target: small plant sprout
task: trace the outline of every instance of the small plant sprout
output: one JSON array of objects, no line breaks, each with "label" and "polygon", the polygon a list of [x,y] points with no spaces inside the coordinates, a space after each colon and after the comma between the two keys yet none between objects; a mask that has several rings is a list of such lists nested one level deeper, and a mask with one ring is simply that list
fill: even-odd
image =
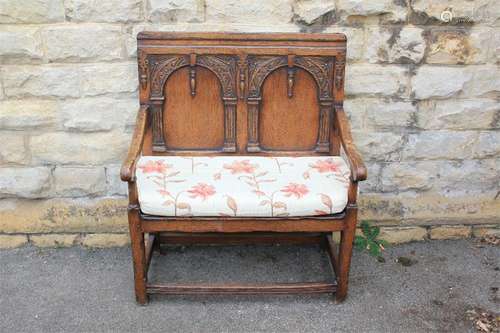
[{"label": "small plant sprout", "polygon": [[371,256],[376,257],[379,262],[385,262],[385,259],[381,256],[381,252],[385,250],[385,248],[389,246],[389,243],[384,240],[378,238],[381,229],[377,226],[371,226],[368,221],[363,221],[361,224],[362,235],[356,235],[354,241],[354,245],[356,249],[363,251],[367,251]]}]

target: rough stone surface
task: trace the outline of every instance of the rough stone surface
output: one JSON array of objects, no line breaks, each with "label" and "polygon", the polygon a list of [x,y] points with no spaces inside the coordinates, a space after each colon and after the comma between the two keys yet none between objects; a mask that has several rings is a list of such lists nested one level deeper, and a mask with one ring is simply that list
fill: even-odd
[{"label": "rough stone surface", "polygon": [[399,127],[404,128],[411,126],[413,122],[414,115],[416,111],[416,107],[409,102],[396,101],[390,100],[374,100],[370,99],[365,101],[366,109],[366,123],[367,127],[374,127],[379,129]]},{"label": "rough stone surface", "polygon": [[28,155],[25,147],[26,135],[22,133],[10,131],[0,131],[0,142],[2,143],[0,147],[0,164],[6,164],[10,163],[21,164],[25,164],[27,160]]},{"label": "rough stone surface", "polygon": [[94,198],[35,200],[4,199],[0,201],[0,233],[73,233],[86,232],[95,233],[128,232],[127,211],[127,200],[123,198],[106,198]]},{"label": "rough stone surface", "polygon": [[380,231],[380,238],[385,240],[392,244],[398,244],[410,242],[415,241],[421,241],[427,239],[427,229],[422,227],[382,227]]},{"label": "rough stone surface", "polygon": [[473,158],[474,154],[474,149],[477,145],[478,135],[476,132],[470,131],[459,132],[447,131],[424,131],[416,134],[410,134],[408,137],[408,142],[404,150],[403,155],[405,159],[460,159]]},{"label": "rough stone surface", "polygon": [[388,161],[396,159],[399,159],[399,151],[403,145],[403,139],[401,135],[396,134],[389,132],[375,132],[353,131],[353,135],[357,146],[366,160],[379,160]]},{"label": "rough stone surface", "polygon": [[29,238],[30,242],[35,246],[43,248],[53,248],[68,247],[76,245],[78,240],[80,236],[77,234],[44,234],[40,235],[30,235]]},{"label": "rough stone surface", "polygon": [[352,0],[338,0],[338,6],[339,10],[342,10],[344,16],[348,18],[351,16],[377,16],[382,15],[389,16],[390,21],[397,21],[404,20],[406,16],[406,8],[403,6],[399,6],[405,2],[399,2],[388,0],[374,1]]},{"label": "rough stone surface", "polygon": [[25,198],[39,198],[44,197],[46,192],[50,186],[50,169],[43,167],[38,167],[34,168],[0,168],[0,197],[10,197],[15,196]]},{"label": "rough stone surface", "polygon": [[64,130],[71,131],[93,132],[100,131],[107,131],[116,128],[122,129],[128,125],[133,125],[135,122],[135,118],[139,105],[137,98],[129,98],[121,99],[105,97],[97,97],[95,98],[87,98],[65,101],[61,103],[61,110],[58,116],[61,125]]},{"label": "rough stone surface", "polygon": [[317,21],[322,18],[326,14],[334,12],[335,8],[335,2],[332,0],[322,1],[324,0],[299,0],[293,3],[293,12],[295,15],[297,21],[302,22],[309,25]]},{"label": "rough stone surface", "polygon": [[27,244],[28,243],[28,239],[26,235],[14,235],[2,234],[4,235],[0,235],[0,249],[11,249],[23,246]]},{"label": "rough stone surface", "polygon": [[3,43],[0,43],[0,60],[5,63],[18,63],[21,61],[37,60],[43,58],[42,46],[39,34],[39,29],[30,27],[4,26],[0,31],[0,39]]},{"label": "rough stone surface", "polygon": [[412,190],[425,190],[431,188],[436,174],[436,168],[434,163],[415,163],[395,162],[387,165],[382,169],[381,182],[382,190],[388,192],[392,192]]},{"label": "rough stone surface", "polygon": [[20,100],[11,100],[0,102],[0,129],[18,130],[23,129],[38,129],[53,125],[55,122],[55,118],[58,111],[58,103],[50,100],[35,100],[24,99]]},{"label": "rough stone surface", "polygon": [[59,61],[69,61],[73,62],[83,60],[112,60],[122,58],[123,47],[121,29],[119,26],[104,26],[97,24],[82,24],[80,25],[70,25],[50,26],[43,29],[41,33],[46,49],[46,53],[48,60],[52,62]]},{"label": "rough stone surface", "polygon": [[498,212],[500,208],[500,201],[494,199],[497,194],[497,190],[492,191],[485,190],[481,192],[476,192],[472,195],[468,194],[445,195],[436,191],[428,191],[424,193],[406,192],[401,192],[396,196],[392,193],[385,194],[381,193],[365,193],[361,195],[359,207],[361,211],[360,218],[368,220],[375,220],[392,225],[397,225],[404,221],[408,221],[406,225],[410,224],[415,225],[466,224],[498,224]]},{"label": "rough stone surface", "polygon": [[325,29],[324,33],[344,33],[346,36],[348,41],[347,44],[347,61],[357,61],[362,59],[364,53],[365,45],[365,33],[364,29],[360,28],[341,26],[333,26]]},{"label": "rough stone surface", "polygon": [[128,234],[109,234],[89,234],[85,235],[82,239],[82,245],[88,247],[98,248],[121,247],[130,244],[130,239]]},{"label": "rough stone surface", "polygon": [[121,165],[116,164],[114,165],[109,165],[105,167],[106,173],[106,177],[107,191],[109,195],[128,195],[128,184],[120,180],[120,171]]},{"label": "rough stone surface", "polygon": [[202,22],[204,18],[204,12],[205,10],[203,1],[197,0],[171,0],[167,1],[163,0],[148,0],[149,12],[149,19],[153,22],[172,23],[181,21],[182,22]]},{"label": "rough stone surface", "polygon": [[88,168],[76,167],[57,167],[54,171],[54,192],[55,196],[64,197],[97,196],[95,195],[104,194],[106,187],[105,171],[103,167]]},{"label": "rough stone surface", "polygon": [[489,236],[493,236],[500,237],[500,226],[498,225],[487,225],[483,226],[479,226],[473,227],[472,231],[473,237],[481,238],[484,237]]},{"label": "rough stone surface", "polygon": [[429,234],[431,239],[454,239],[465,238],[470,237],[472,228],[469,226],[441,226],[439,227],[432,227]]},{"label": "rough stone surface", "polygon": [[380,62],[401,63],[419,63],[423,58],[426,45],[423,36],[423,28],[411,27],[379,27],[369,28],[367,32],[367,38],[370,42],[367,45],[367,50],[365,56],[366,61],[372,63]]},{"label": "rough stone surface", "polygon": [[81,96],[95,96],[113,93],[132,93],[137,91],[138,84],[137,73],[137,64],[135,63],[120,63],[106,64],[88,65],[83,67],[81,73]]},{"label": "rough stone surface", "polygon": [[493,30],[488,28],[476,28],[471,30],[459,29],[445,29],[431,29],[430,34],[431,42],[426,60],[427,63],[440,64],[469,64],[484,63],[488,60],[489,52],[489,46],[493,37]]},{"label": "rough stone surface", "polygon": [[469,97],[485,97],[500,98],[500,70],[499,66],[493,65],[484,65],[486,66],[481,66],[467,67],[468,71],[472,78],[464,87],[463,95]]},{"label": "rough stone surface", "polygon": [[480,132],[478,138],[478,144],[473,155],[477,158],[499,157],[500,153],[500,131],[487,131],[483,132]]},{"label": "rough stone surface", "polygon": [[143,0],[108,0],[104,1],[94,0],[65,0],[66,14],[67,19],[71,21],[88,22],[135,22],[140,21],[143,17]]},{"label": "rough stone surface", "polygon": [[407,82],[406,73],[405,68],[397,66],[365,65],[352,64],[354,65],[347,66],[345,94],[352,95],[383,95],[381,96],[405,95]]},{"label": "rough stone surface", "polygon": [[101,164],[120,160],[124,157],[127,150],[131,135],[120,131],[104,133],[77,133],[57,132],[38,135],[31,138],[30,146],[32,154],[32,159],[37,163],[45,164],[49,163],[62,164],[85,164],[90,165]]},{"label": "rough stone surface", "polygon": [[13,97],[20,98],[30,96],[53,97],[78,97],[80,92],[80,77],[78,67],[68,65],[64,66],[56,65],[51,66],[46,65],[37,67],[29,66],[12,66],[1,68],[1,74],[3,81],[5,94],[9,97]]},{"label": "rough stone surface", "polygon": [[446,98],[457,94],[462,91],[467,81],[471,80],[472,74],[466,71],[464,68],[451,67],[423,66],[418,69],[416,74],[412,79],[412,92],[417,99],[438,98]]},{"label": "rough stone surface", "polygon": [[432,129],[436,130],[441,129],[464,130],[471,129],[491,129],[500,127],[498,116],[500,112],[500,105],[497,101],[490,99],[476,99],[462,100],[441,100],[443,101],[430,100],[424,101],[418,104],[418,112],[417,123],[419,127],[426,129]]},{"label": "rough stone surface", "polygon": [[259,1],[247,2],[243,7],[241,2],[236,0],[205,0],[206,10],[206,18],[207,22],[225,24],[234,23],[238,24],[265,25],[284,24],[290,22],[293,16],[292,7],[292,0],[278,1]]},{"label": "rough stone surface", "polygon": [[51,23],[64,21],[64,11],[63,2],[60,0],[34,0],[12,1],[0,1],[0,23]]}]

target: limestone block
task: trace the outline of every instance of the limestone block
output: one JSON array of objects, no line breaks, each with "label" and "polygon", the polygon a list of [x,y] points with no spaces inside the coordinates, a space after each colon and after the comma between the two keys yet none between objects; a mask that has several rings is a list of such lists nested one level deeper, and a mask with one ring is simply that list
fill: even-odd
[{"label": "limestone block", "polygon": [[298,0],[293,3],[293,12],[296,17],[296,21],[309,25],[321,19],[325,15],[334,11],[335,9],[335,2],[332,0],[322,1],[324,0]]},{"label": "limestone block", "polygon": [[446,98],[458,94],[463,90],[466,83],[472,80],[473,75],[465,67],[448,67],[426,66],[421,66],[417,71],[415,76],[411,78],[412,93],[417,99],[438,98]]},{"label": "limestone block", "polygon": [[121,27],[95,24],[79,24],[77,25],[70,25],[50,26],[42,29],[41,33],[46,49],[46,53],[49,61],[55,62],[68,61],[72,62],[86,60],[103,60],[107,61],[122,58],[123,45]]},{"label": "limestone block", "polygon": [[83,98],[61,102],[61,111],[59,114],[59,120],[63,129],[70,131],[81,131],[85,132],[106,131],[116,128],[123,128],[128,125],[134,125],[135,119],[139,105],[137,98],[122,98],[96,97],[94,98]]},{"label": "limestone block", "polygon": [[231,23],[242,24],[262,25],[267,26],[278,25],[287,23],[291,21],[293,15],[292,6],[292,0],[279,1],[275,0],[263,1],[256,1],[246,2],[243,6],[240,1],[234,0],[206,0],[205,4],[206,8],[206,19],[208,23],[227,24]]},{"label": "limestone block", "polygon": [[6,164],[11,163],[20,164],[24,164],[27,162],[28,154],[25,148],[25,144],[26,136],[24,133],[5,131],[0,131],[0,164]]},{"label": "limestone block", "polygon": [[[149,11],[148,16],[149,20],[156,23],[164,23],[187,22],[191,23],[196,22],[204,22],[204,2],[201,0],[148,0],[148,7]],[[246,4],[241,6],[246,8]]]},{"label": "limestone block", "polygon": [[54,194],[59,197],[68,197],[93,196],[104,194],[106,187],[106,180],[104,167],[56,167],[54,171]]},{"label": "limestone block", "polygon": [[0,23],[44,23],[63,22],[65,18],[63,3],[61,0],[31,0],[13,1],[5,0],[0,2]]},{"label": "limestone block", "polygon": [[432,227],[430,230],[430,239],[452,239],[469,238],[471,235],[471,226],[440,226],[438,227]]},{"label": "limestone block", "polygon": [[141,21],[143,18],[143,1],[139,0],[108,0],[104,1],[96,0],[65,0],[64,2],[66,9],[66,16],[70,21],[87,22],[120,22],[124,23]]},{"label": "limestone block", "polygon": [[421,128],[428,129],[450,129],[455,130],[478,129],[483,129],[498,128],[500,125],[497,119],[500,112],[500,105],[496,100],[490,99],[459,99],[455,100],[438,100],[432,101],[428,100],[420,102],[418,105],[417,125]]},{"label": "limestone block", "polygon": [[354,141],[364,159],[369,160],[390,161],[395,159],[399,159],[399,151],[403,146],[403,140],[402,135],[389,132],[377,132],[353,131]]},{"label": "limestone block", "polygon": [[92,233],[123,232],[128,231],[127,212],[127,200],[123,198],[101,198],[88,198],[36,200],[5,199],[0,201],[0,233],[75,233],[88,232]]},{"label": "limestone block", "polygon": [[22,99],[20,100],[8,100],[0,102],[0,128],[3,129],[15,130],[26,129],[37,129],[50,126],[55,123],[55,116],[58,111],[58,102],[47,100],[40,100]]},{"label": "limestone block", "polygon": [[42,46],[39,31],[39,29],[34,27],[3,26],[0,32],[0,40],[2,41],[0,44],[0,61],[4,63],[19,63],[22,61],[35,61],[41,59],[43,56]]},{"label": "limestone block", "polygon": [[423,227],[382,227],[380,231],[380,238],[385,240],[391,244],[398,244],[410,242],[415,241],[424,241],[427,237],[427,229]]},{"label": "limestone block", "polygon": [[120,247],[129,245],[130,239],[128,234],[119,234],[110,233],[106,234],[88,234],[83,236],[82,241],[82,245],[86,247],[99,248]]},{"label": "limestone block", "polygon": [[353,64],[347,67],[345,91],[347,95],[359,95],[406,96],[407,88],[407,76],[405,68],[397,66],[389,66],[362,64]]},{"label": "limestone block", "polygon": [[30,235],[29,237],[30,241],[34,246],[44,248],[53,248],[66,247],[70,247],[78,243],[79,238],[79,234],[41,234],[39,235]]},{"label": "limestone block", "polygon": [[403,153],[404,160],[417,159],[463,159],[472,158],[474,149],[477,143],[477,133],[473,131],[454,132],[450,131],[425,131],[418,133],[413,133],[408,136],[408,142],[405,147]]},{"label": "limestone block", "polygon": [[50,186],[50,177],[51,179],[50,169],[45,167],[36,167],[28,168],[30,167],[17,168],[5,167],[0,169],[0,197],[10,197],[33,198],[41,198],[46,197],[46,193]]},{"label": "limestone block", "polygon": [[369,28],[367,32],[367,48],[365,56],[366,61],[373,63],[379,62],[386,63],[419,63],[423,58],[426,46],[423,34],[424,29],[417,27],[410,26],[400,27],[387,27],[381,26]]},{"label": "limestone block", "polygon": [[30,146],[34,163],[74,164],[97,165],[120,161],[124,158],[125,154],[128,149],[130,139],[130,135],[121,131],[103,133],[75,133],[55,132],[36,135],[31,138]]},{"label": "limestone block", "polygon": [[25,245],[28,243],[28,239],[26,235],[13,235],[3,234],[5,235],[0,235],[0,249],[11,249],[20,247]]}]

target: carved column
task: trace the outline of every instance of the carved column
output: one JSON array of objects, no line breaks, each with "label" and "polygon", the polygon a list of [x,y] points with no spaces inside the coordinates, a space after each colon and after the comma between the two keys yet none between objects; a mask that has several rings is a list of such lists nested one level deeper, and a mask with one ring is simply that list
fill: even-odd
[{"label": "carved column", "polygon": [[236,110],[237,98],[224,98],[224,139],[223,152],[236,152]]},{"label": "carved column", "polygon": [[329,152],[330,144],[330,136],[331,118],[333,103],[333,99],[332,95],[333,87],[334,59],[331,57],[306,56],[304,57],[297,57],[295,61],[297,65],[303,68],[312,74],[318,86],[318,97],[320,108],[319,130],[317,144],[316,142],[315,152]]},{"label": "carved column", "polygon": [[153,152],[160,152],[165,151],[166,147],[165,146],[165,142],[163,130],[163,106],[166,98],[159,96],[161,97],[151,97],[150,102],[151,100],[152,119],[153,141]]},{"label": "carved column", "polygon": [[248,122],[248,135],[247,152],[259,152],[261,151],[260,147],[258,130],[259,126],[259,113],[261,97],[258,97],[247,98]]},{"label": "carved column", "polygon": [[320,100],[320,111],[319,128],[318,139],[316,144],[315,151],[320,152],[329,152],[330,146],[330,135],[331,119],[332,107],[333,105],[332,100]]}]

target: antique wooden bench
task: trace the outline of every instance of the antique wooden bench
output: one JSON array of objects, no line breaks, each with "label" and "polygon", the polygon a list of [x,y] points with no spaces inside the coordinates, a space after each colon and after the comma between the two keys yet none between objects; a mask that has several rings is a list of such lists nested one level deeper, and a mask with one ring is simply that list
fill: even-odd
[{"label": "antique wooden bench", "polygon": [[[121,169],[121,180],[128,182],[129,194],[128,214],[133,260],[136,298],[138,303],[145,304],[149,294],[210,294],[223,293],[242,294],[335,293],[337,302],[346,298],[353,240],[357,221],[357,202],[358,182],[367,178],[366,168],[352,141],[348,120],[343,110],[346,39],[343,34],[266,34],[142,32],[138,36],[138,60],[140,107],[135,130],[127,157]],[[327,249],[336,278],[326,282],[259,284],[151,284],[147,276],[153,251],[161,248],[161,244],[212,244],[275,243],[319,243]],[[342,233],[338,247],[332,239],[332,231]]]}]

